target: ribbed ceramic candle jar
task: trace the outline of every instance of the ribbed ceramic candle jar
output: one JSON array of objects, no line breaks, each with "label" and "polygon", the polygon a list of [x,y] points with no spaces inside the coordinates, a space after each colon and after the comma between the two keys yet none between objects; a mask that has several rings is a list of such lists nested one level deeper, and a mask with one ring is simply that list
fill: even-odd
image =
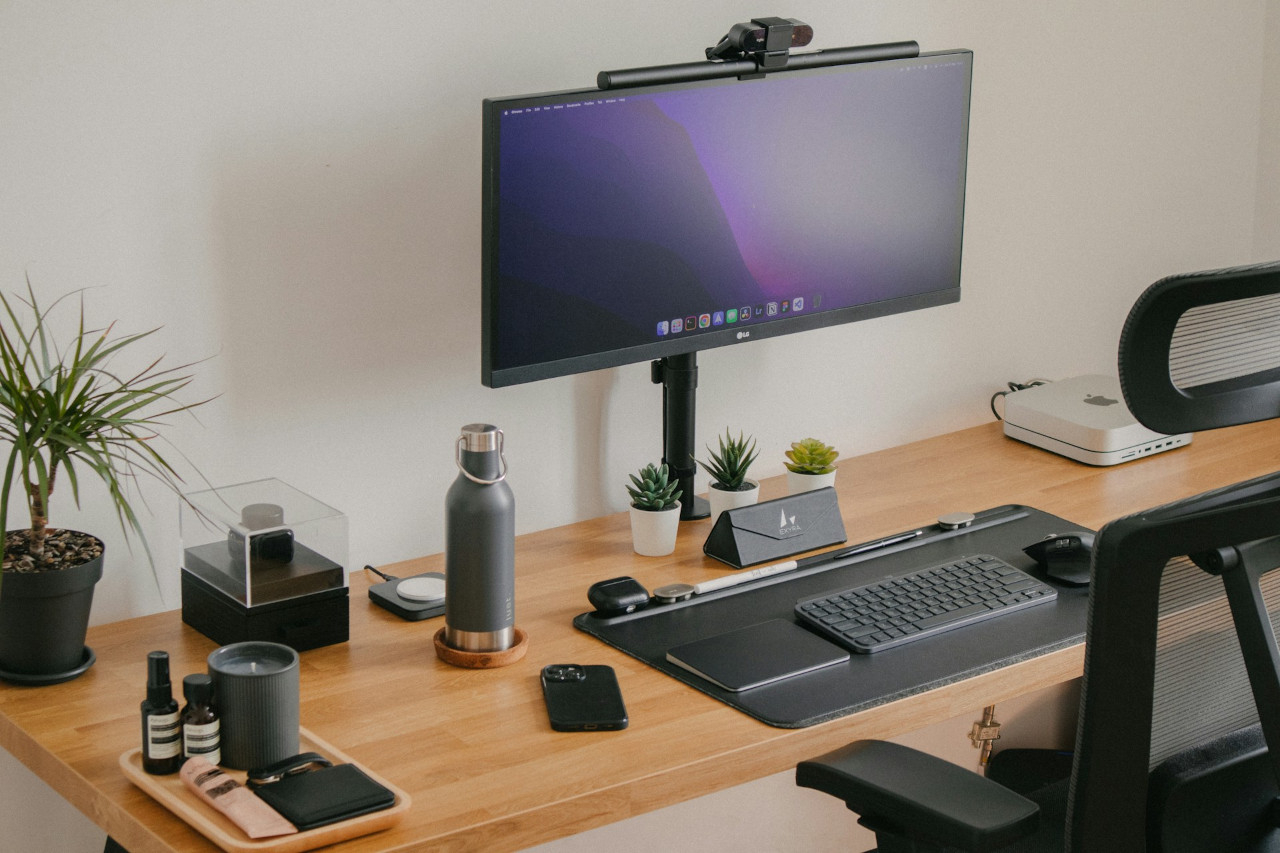
[{"label": "ribbed ceramic candle jar", "polygon": [[209,673],[213,681],[215,701],[221,715],[221,760],[222,766],[244,770],[260,767],[299,754],[300,667],[297,651],[285,645],[259,641],[247,641],[221,647],[210,654],[207,660]]}]

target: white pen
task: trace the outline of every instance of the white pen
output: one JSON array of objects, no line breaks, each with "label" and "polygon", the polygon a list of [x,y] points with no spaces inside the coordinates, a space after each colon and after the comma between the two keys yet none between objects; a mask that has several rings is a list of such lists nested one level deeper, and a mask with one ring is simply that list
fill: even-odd
[{"label": "white pen", "polygon": [[703,594],[765,577],[838,560],[851,556],[909,541],[923,534],[923,529],[891,536],[843,549],[839,549],[796,560],[791,560],[769,565],[737,574],[725,576],[693,585],[693,594]]}]

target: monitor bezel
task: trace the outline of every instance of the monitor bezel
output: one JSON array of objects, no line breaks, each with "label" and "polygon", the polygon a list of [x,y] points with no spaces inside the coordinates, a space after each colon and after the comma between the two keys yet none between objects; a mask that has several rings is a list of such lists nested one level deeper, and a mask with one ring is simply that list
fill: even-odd
[{"label": "monitor bezel", "polygon": [[[498,388],[670,357],[955,303],[961,296],[964,219],[968,177],[968,152],[972,81],[972,52],[965,49],[921,53],[918,57],[788,71],[784,73],[804,75],[856,72],[859,67],[871,64],[936,62],[959,58],[965,61],[965,100],[961,135],[962,163],[958,240],[960,251],[954,284],[947,288],[809,314],[795,315],[752,326],[718,330],[532,364],[499,368],[494,365],[499,296],[497,282],[498,187],[497,182],[498,120],[503,110],[575,101],[594,96],[604,99],[622,94],[615,90],[585,89],[489,98],[482,102],[482,253],[481,262],[482,382],[486,387]],[[780,75],[776,72],[765,77],[746,80],[709,80],[646,86],[623,90],[626,94],[642,94],[708,86],[768,84]]]}]

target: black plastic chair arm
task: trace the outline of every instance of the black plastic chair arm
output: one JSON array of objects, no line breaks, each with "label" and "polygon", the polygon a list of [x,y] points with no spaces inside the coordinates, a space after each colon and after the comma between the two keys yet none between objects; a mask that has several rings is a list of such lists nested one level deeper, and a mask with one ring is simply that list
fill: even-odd
[{"label": "black plastic chair arm", "polygon": [[1039,821],[1039,807],[1029,800],[977,774],[946,761],[906,747],[882,741],[863,740],[797,765],[796,784],[816,789],[841,799],[873,829],[929,844],[957,847],[967,851],[993,851],[1034,833]]}]

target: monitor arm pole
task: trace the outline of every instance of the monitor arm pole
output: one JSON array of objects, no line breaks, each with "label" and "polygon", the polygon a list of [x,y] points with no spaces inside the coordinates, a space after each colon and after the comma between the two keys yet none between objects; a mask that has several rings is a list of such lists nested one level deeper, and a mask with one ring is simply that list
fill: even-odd
[{"label": "monitor arm pole", "polygon": [[663,461],[668,467],[672,477],[679,481],[681,493],[681,520],[706,519],[710,513],[708,500],[695,496],[694,491],[696,465],[694,458],[697,374],[696,353],[692,352],[655,360],[651,365],[652,382],[663,385]]}]

